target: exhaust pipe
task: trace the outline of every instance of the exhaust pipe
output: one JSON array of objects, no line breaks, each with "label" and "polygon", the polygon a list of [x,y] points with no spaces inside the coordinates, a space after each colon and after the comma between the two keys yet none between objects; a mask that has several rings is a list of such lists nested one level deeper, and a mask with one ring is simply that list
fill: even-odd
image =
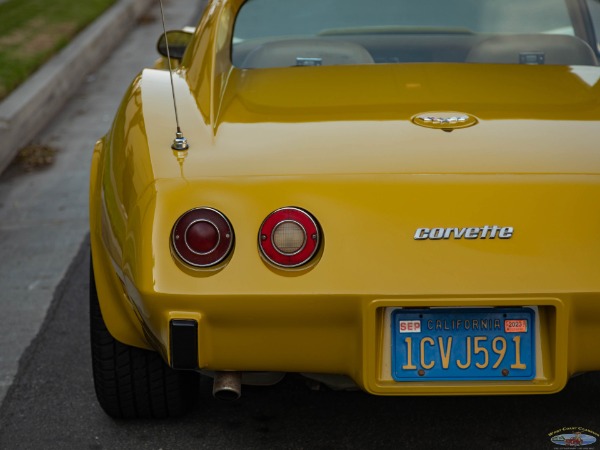
[{"label": "exhaust pipe", "polygon": [[213,391],[213,395],[216,399],[223,400],[238,400],[241,396],[241,373],[236,371],[229,371],[227,372],[216,372],[214,376]]}]

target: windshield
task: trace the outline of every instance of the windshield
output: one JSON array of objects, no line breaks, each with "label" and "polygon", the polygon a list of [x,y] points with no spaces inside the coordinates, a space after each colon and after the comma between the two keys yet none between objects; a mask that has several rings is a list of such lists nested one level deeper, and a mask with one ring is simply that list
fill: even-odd
[{"label": "windshield", "polygon": [[[420,0],[379,0],[368,2],[361,0],[248,0],[239,11],[235,26],[232,47],[232,58],[235,66],[249,68],[351,64],[418,62],[488,62],[523,64],[572,64],[598,65],[592,45],[597,48],[596,41],[589,36],[580,36],[571,18],[574,13],[586,16],[588,8],[573,0]],[[597,11],[598,0],[587,0],[594,5],[589,10]],[[583,18],[593,23],[593,19]]]}]

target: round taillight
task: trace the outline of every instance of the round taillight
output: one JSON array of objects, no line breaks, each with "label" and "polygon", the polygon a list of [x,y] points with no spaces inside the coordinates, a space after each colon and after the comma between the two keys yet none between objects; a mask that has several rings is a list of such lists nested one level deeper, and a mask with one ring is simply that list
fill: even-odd
[{"label": "round taillight", "polygon": [[321,239],[320,227],[312,215],[301,209],[293,207],[286,207],[277,210],[270,214],[261,225],[259,236],[259,245],[262,255],[270,262],[281,267],[290,268],[302,266],[311,260],[318,251]]},{"label": "round taillight", "polygon": [[172,232],[172,247],[179,258],[186,263],[195,267],[209,267],[217,264],[225,259],[230,253],[233,247],[234,233],[230,223],[222,213],[212,208],[198,208],[189,211],[182,215],[176,222]]}]

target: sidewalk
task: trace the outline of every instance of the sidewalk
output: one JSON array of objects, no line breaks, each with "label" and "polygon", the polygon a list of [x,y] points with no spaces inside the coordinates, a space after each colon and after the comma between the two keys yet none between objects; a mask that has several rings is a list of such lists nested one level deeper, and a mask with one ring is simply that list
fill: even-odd
[{"label": "sidewalk", "polygon": [[[3,318],[3,326],[0,335],[0,403],[17,371],[20,356],[38,332],[54,293],[88,231],[88,183],[90,158],[95,141],[107,132],[122,96],[131,80],[143,67],[151,65],[158,56],[154,45],[161,32],[159,1],[145,2],[151,8],[144,10],[144,20],[122,39],[122,43],[97,71],[87,76],[83,84],[67,104],[57,113],[54,121],[36,138],[36,142],[56,149],[55,162],[51,166],[29,173],[14,164],[0,177],[0,314]],[[190,19],[196,16],[200,2],[185,0],[166,0],[164,4],[168,30],[190,24]]]}]

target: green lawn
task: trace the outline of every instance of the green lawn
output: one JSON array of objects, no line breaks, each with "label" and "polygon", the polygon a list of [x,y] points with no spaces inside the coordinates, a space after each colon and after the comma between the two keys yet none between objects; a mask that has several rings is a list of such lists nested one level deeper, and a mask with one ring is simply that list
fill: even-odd
[{"label": "green lawn", "polygon": [[53,55],[64,46],[81,30],[117,0],[9,0],[0,5],[0,100],[6,96]]}]

